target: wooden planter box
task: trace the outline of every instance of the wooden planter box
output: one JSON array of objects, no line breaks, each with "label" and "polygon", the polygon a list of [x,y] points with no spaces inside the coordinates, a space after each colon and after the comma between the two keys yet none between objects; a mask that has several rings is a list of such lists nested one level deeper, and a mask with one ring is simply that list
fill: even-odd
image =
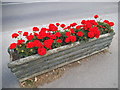
[{"label": "wooden planter box", "polygon": [[26,57],[27,58],[22,58],[15,61],[10,61],[8,64],[8,66],[11,70],[17,77],[20,82],[21,82],[30,78],[44,73],[57,68],[67,64],[81,59],[89,56],[99,52],[108,48],[110,45],[112,41],[113,37],[115,33],[109,33],[99,36],[101,37],[97,39],[95,38],[91,39],[87,42],[82,43],[76,42],[75,43],[63,46],[48,51],[46,55],[42,56],[38,55],[38,54]]}]

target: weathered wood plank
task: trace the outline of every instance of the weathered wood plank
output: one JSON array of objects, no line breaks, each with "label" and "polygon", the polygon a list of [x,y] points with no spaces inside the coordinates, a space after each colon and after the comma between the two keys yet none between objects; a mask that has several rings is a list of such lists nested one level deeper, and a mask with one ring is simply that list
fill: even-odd
[{"label": "weathered wood plank", "polygon": [[[107,47],[103,45],[110,45],[108,43],[110,43],[111,41],[100,44],[103,44],[95,45],[95,46],[92,46],[90,48],[88,48],[85,50],[81,52],[81,50],[79,50],[77,52],[73,52],[73,53],[68,54],[66,56],[61,56],[62,57],[56,58],[53,61],[47,61],[44,64],[40,64],[41,65],[35,66],[35,67],[29,67],[26,70],[25,69],[21,71],[21,70],[17,72],[14,73],[19,77],[19,76],[22,76],[23,75],[24,76],[26,73],[32,72],[32,71],[34,72],[34,71],[37,72],[37,69],[39,72],[40,70],[44,70],[44,67],[48,67],[49,68],[49,65],[53,64],[53,67],[56,63],[55,62],[60,63],[62,61],[62,62],[66,62],[64,61],[66,58],[73,58],[75,55],[77,55],[77,54],[82,54],[78,56],[84,55],[90,52],[96,51],[95,50],[100,49],[101,47]],[[35,70],[33,71],[33,70]]]},{"label": "weathered wood plank", "polygon": [[63,66],[68,64],[79,60],[87,57],[100,52],[108,48],[109,47],[106,47],[102,49],[94,52],[85,56],[80,57],[75,59],[68,62],[65,62],[58,65],[45,70],[40,72],[35,73],[30,76],[25,77],[20,79],[19,77],[19,81],[21,82],[30,78],[33,77],[37,76],[50,71]]},{"label": "weathered wood plank", "polygon": [[31,62],[22,64],[23,65],[15,66],[15,68],[13,67],[14,68],[13,71],[13,72],[17,70],[16,69],[23,68],[27,68],[25,67],[33,65],[37,63],[41,63],[45,61],[46,60],[50,60],[56,57],[58,57],[62,55],[70,53],[72,51],[73,51],[87,47],[92,45],[98,43],[98,44],[107,40],[109,40],[113,38],[111,37],[107,37],[106,39],[100,40],[98,41],[100,42],[97,41],[85,44],[79,45],[75,47],[62,51],[51,55],[52,56],[48,56],[46,57],[40,58],[37,60],[35,60]]},{"label": "weathered wood plank", "polygon": [[57,61],[63,59],[67,57],[69,57],[78,53],[82,53],[87,52],[85,51],[91,49],[91,47],[95,48],[97,46],[97,47],[102,46],[111,42],[111,40],[103,43],[101,43],[97,45],[97,44],[93,45],[90,47],[85,48],[76,50],[77,51],[67,54],[66,54],[62,56],[60,56],[56,58],[54,58],[51,60],[46,61],[46,59],[44,62],[38,63],[37,62],[32,65],[25,68],[20,68],[15,71],[12,72],[19,73],[20,72],[24,74],[25,72],[29,72],[33,69],[41,68],[52,62]]},{"label": "weathered wood plank", "polygon": [[[27,68],[39,65],[44,64],[47,60],[48,62],[52,60],[52,62],[54,58],[57,58],[61,56],[61,55],[58,56],[53,58],[49,57],[49,59],[45,58],[46,59],[42,58],[44,59],[37,61],[39,62],[34,62],[29,64],[28,62],[26,66],[27,67],[25,67],[21,65],[18,69],[18,67],[13,68],[12,72],[14,72],[20,69],[23,69],[29,67]],[[80,48],[81,53],[83,51],[84,53],[83,49],[84,50],[88,48],[89,50],[90,46],[86,48],[82,48],[81,50],[80,46],[75,48],[78,48],[74,50],[72,49],[73,52],[79,50]],[[69,54],[67,53],[65,53],[63,52],[62,56],[64,56],[65,54]],[[44,60],[43,61],[43,62],[40,61]],[[96,45],[98,44],[93,44]],[[92,44],[91,46],[93,46]],[[108,43],[108,40],[107,41]],[[106,41],[105,42],[106,44]],[[102,41],[102,43],[103,43],[103,42]],[[100,44],[101,44],[101,43],[100,42]],[[69,55],[67,55],[67,56],[68,56]],[[32,65],[33,66],[31,66],[31,65]]]}]

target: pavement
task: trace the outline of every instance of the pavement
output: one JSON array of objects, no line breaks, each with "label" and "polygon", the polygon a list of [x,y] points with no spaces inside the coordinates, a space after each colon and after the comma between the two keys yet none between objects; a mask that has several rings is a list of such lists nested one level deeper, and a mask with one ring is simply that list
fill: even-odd
[{"label": "pavement", "polygon": [[11,34],[19,30],[27,31],[31,31],[33,26],[38,26],[40,27],[45,26],[50,23],[59,22],[69,23],[74,22],[78,22],[82,19],[91,19],[92,16],[96,14],[100,15],[100,18],[107,19],[111,21],[115,22],[115,24],[114,29],[116,33],[109,50],[111,53],[102,54],[94,57],[87,61],[88,62],[83,62],[80,66],[74,67],[69,70],[59,79],[43,86],[40,88],[117,88],[118,86],[118,33],[117,35],[118,29],[118,8],[117,3],[44,3],[40,2],[42,3],[36,3],[13,5],[3,5],[3,16],[2,21],[3,19],[2,44],[2,87],[5,88],[19,88],[19,84],[16,78],[7,67],[7,63],[9,62],[9,54],[7,53],[7,49],[10,43],[14,42],[15,40],[11,38]]}]

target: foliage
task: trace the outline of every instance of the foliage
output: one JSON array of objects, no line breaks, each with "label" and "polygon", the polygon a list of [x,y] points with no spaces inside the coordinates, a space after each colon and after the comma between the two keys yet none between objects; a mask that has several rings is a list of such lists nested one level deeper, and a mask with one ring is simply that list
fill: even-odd
[{"label": "foliage", "polygon": [[[55,24],[48,24],[50,25],[46,28],[41,28],[41,29],[37,27],[33,27],[33,33],[18,31],[18,33],[14,33],[12,34],[12,38],[16,38],[17,39],[17,43],[14,43],[10,44],[9,49],[12,49],[18,52],[20,57],[22,58],[25,57],[35,54],[44,55],[46,54],[48,50],[52,49],[65,45],[76,42],[77,41],[81,42],[86,41],[93,38],[99,38],[100,35],[103,34],[114,32],[113,29],[114,23],[107,20],[102,21],[97,19],[100,16],[96,15],[94,16],[95,20],[82,20],[80,24],[75,23],[75,22],[69,25],[57,23]],[[25,37],[26,39],[27,40],[23,40],[22,37]]]}]

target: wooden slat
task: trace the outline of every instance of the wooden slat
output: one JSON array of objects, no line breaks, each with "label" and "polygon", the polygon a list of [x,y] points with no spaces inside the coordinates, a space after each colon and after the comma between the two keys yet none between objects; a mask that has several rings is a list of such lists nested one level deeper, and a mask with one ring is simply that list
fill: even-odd
[{"label": "wooden slat", "polygon": [[[11,69],[13,69],[12,72],[21,71],[21,70],[24,70],[24,72],[27,71],[25,69],[27,69],[27,68],[29,69],[33,67],[37,67],[37,66],[40,66],[43,67],[43,65],[45,65],[46,62],[51,62],[54,61],[53,59],[57,60],[57,58],[58,58],[62,56],[62,57],[65,57],[65,54],[66,56],[69,56],[73,54],[70,52],[69,53],[63,53],[62,55],[59,55],[59,56],[52,58],[50,56],[49,59],[46,59],[46,58],[41,60],[38,60],[38,62],[31,62],[30,64],[28,62],[26,66],[23,65],[23,66],[22,65],[21,66],[19,66],[19,68],[17,67]],[[71,51],[74,53],[77,51],[80,50],[81,52],[84,52],[86,49],[89,49],[91,46],[93,47],[93,46],[98,44],[99,45],[99,43],[102,44],[102,43],[104,44],[103,42],[101,43],[101,42],[98,43],[97,44],[95,44],[88,47],[87,45],[87,48],[81,48],[81,46],[76,47],[76,49],[74,50],[73,49]],[[107,39],[107,43],[109,40]],[[106,41],[104,41],[106,43]],[[110,39],[111,42],[111,39]],[[70,55],[69,54],[70,53]],[[85,45],[84,46],[85,46]],[[43,61],[42,61],[43,60]],[[42,62],[41,61],[42,61]]]},{"label": "wooden slat", "polygon": [[[70,53],[69,55],[67,54],[66,56],[62,56],[58,58],[56,58],[52,61],[48,62],[50,61],[47,61],[43,64],[41,64],[37,66],[33,67],[29,67],[29,68],[25,70],[25,69],[21,71],[15,72],[18,77],[24,77],[26,75],[30,75],[30,74],[35,72],[36,74],[36,72],[40,72],[40,71],[45,69],[50,67],[48,66],[52,64],[54,66],[55,66],[57,62],[58,63],[62,62],[60,61],[65,62],[65,59],[69,58],[67,59],[71,58],[69,59],[75,59],[73,57],[78,54],[79,54],[79,56],[83,55],[82,56],[87,54],[88,53],[89,53],[101,48],[105,47],[107,47],[103,45],[110,45],[108,44],[112,41],[106,42],[95,46],[91,46],[91,47],[86,49],[86,50],[83,51],[79,50],[76,52]],[[27,73],[31,73],[29,74]]]}]

